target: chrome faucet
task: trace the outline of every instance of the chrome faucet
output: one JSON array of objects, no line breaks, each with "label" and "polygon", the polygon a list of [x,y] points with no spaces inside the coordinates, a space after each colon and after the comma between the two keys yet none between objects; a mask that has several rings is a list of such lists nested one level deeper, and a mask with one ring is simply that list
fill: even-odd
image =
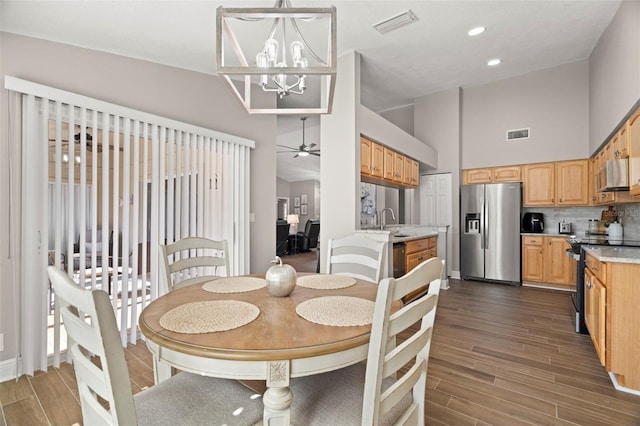
[{"label": "chrome faucet", "polygon": [[385,221],[385,211],[389,211],[391,214],[393,220],[396,220],[396,217],[392,208],[384,208],[381,212],[380,216],[380,220],[381,226],[380,224],[380,229],[383,230],[386,224]]}]

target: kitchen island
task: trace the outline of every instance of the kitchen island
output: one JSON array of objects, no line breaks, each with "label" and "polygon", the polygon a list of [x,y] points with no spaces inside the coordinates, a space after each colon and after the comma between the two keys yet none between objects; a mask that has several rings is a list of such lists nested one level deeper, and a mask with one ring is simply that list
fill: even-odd
[{"label": "kitchen island", "polygon": [[[390,225],[383,228],[357,230],[356,233],[360,233],[369,238],[387,243],[387,263],[383,269],[383,277],[400,277],[426,259],[437,256],[445,260],[447,259],[447,236],[448,226],[398,225]],[[448,279],[443,279],[441,283],[441,289],[448,289]]]},{"label": "kitchen island", "polygon": [[585,293],[584,297],[585,309],[585,322],[601,363],[609,374],[616,389],[640,395],[640,348],[638,344],[640,338],[640,278],[640,248],[630,247],[594,246],[583,248],[585,252]]}]

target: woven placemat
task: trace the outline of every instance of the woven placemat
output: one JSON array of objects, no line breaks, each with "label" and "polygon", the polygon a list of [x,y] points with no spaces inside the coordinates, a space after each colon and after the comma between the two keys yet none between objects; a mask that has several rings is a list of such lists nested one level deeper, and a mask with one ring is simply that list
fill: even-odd
[{"label": "woven placemat", "polygon": [[256,319],[260,313],[259,308],[249,303],[240,301],[230,300],[224,301],[211,301],[193,302],[182,305],[172,309],[162,316],[159,322],[162,327],[171,331],[188,334],[196,334],[230,330],[240,327],[249,323]]},{"label": "woven placemat", "polygon": [[295,308],[298,315],[307,320],[319,324],[333,326],[361,326],[371,324],[373,320],[374,302],[365,299],[347,296],[326,296],[312,299],[302,302]]},{"label": "woven placemat", "polygon": [[336,275],[318,274],[316,275],[312,275],[302,276],[297,279],[297,285],[304,287],[315,289],[340,289],[352,286],[356,284],[356,280],[351,277]]},{"label": "woven placemat", "polygon": [[253,277],[230,277],[226,278],[217,279],[207,282],[203,285],[203,289],[210,292],[219,293],[238,293],[252,291],[266,287],[266,280],[261,278]]}]

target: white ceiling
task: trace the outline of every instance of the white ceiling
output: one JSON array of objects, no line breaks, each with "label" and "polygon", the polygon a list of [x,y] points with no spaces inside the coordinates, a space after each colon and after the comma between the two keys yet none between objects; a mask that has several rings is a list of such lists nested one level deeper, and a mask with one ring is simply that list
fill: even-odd
[{"label": "white ceiling", "polygon": [[[337,9],[338,56],[352,50],[362,54],[361,103],[377,112],[411,104],[414,98],[454,87],[470,87],[587,58],[619,6],[620,0],[585,0],[435,1],[431,0],[415,1],[388,0],[368,1],[344,0],[325,1],[291,0],[293,6],[335,5]],[[0,30],[112,53],[210,74],[215,74],[215,11],[216,7],[272,6],[273,0],[253,1],[19,1],[0,0]],[[371,28],[373,24],[410,8],[420,19],[415,23],[382,36]],[[486,26],[487,32],[475,38],[467,37],[467,30],[479,25]],[[300,117],[283,118],[278,123],[290,129]],[[496,57],[504,60],[500,66],[489,68],[486,60]],[[291,173],[287,180],[301,180]],[[281,130],[283,136],[291,131]],[[319,135],[313,142],[319,143]]]}]

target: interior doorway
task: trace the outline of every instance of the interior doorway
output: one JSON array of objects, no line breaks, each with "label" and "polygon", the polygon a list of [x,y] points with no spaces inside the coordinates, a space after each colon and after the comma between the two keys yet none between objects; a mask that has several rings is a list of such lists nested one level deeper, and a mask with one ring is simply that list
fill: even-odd
[{"label": "interior doorway", "polygon": [[289,212],[288,206],[289,202],[289,199],[284,197],[277,197],[277,219],[280,220],[286,220],[287,216]]}]

